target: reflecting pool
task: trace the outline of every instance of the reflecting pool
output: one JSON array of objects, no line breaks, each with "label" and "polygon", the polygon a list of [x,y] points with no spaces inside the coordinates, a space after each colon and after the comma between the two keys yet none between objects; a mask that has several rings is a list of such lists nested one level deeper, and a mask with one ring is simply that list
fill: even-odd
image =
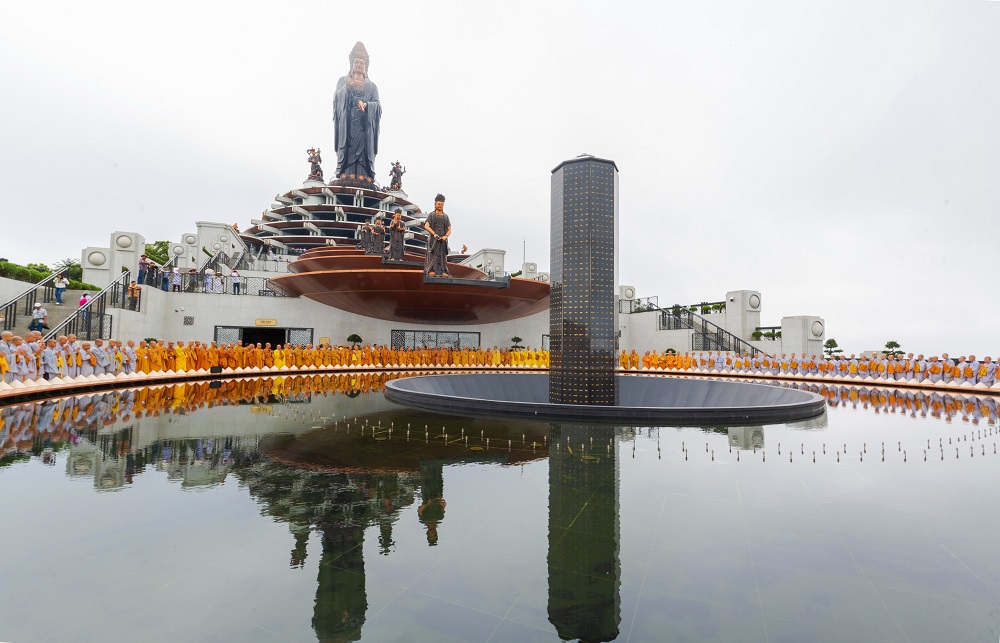
[{"label": "reflecting pool", "polygon": [[1000,516],[995,489],[1000,480],[996,405],[993,398],[849,387],[808,387],[829,399],[826,415],[800,423],[736,427],[639,427],[483,420],[416,412],[393,405],[380,394],[385,374],[354,374],[185,384],[45,401],[0,409],[0,543],[0,640],[521,641],[997,641],[1000,637]]}]

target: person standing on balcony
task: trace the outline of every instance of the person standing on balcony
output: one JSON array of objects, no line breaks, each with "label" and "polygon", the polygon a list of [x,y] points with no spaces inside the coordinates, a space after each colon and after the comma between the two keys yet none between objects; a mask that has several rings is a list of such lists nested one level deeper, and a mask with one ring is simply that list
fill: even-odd
[{"label": "person standing on balcony", "polygon": [[128,287],[127,291],[128,309],[135,311],[138,307],[141,295],[141,287],[134,279]]},{"label": "person standing on balcony", "polygon": [[149,266],[149,262],[148,258],[146,254],[141,254],[138,264],[138,272],[137,279],[139,283],[145,283],[145,277],[147,273]]},{"label": "person standing on balcony", "polygon": [[242,279],[238,271],[234,269],[231,273],[230,277],[232,286],[233,294],[235,295],[239,295],[241,290],[241,285]]},{"label": "person standing on balcony", "polygon": [[63,305],[62,298],[69,284],[68,280],[60,272],[56,277],[53,283],[55,290],[55,300],[56,305]]}]

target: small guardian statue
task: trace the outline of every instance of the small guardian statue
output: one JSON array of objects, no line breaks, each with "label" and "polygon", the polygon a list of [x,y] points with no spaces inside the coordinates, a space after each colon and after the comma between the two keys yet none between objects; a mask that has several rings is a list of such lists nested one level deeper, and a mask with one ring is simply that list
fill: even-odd
[{"label": "small guardian statue", "polygon": [[388,227],[389,238],[388,257],[389,261],[403,261],[404,257],[405,249],[404,245],[406,229],[406,225],[402,220],[402,210],[396,207],[393,218]]},{"label": "small guardian statue", "polygon": [[307,178],[308,181],[316,181],[323,182],[324,178],[321,166],[322,161],[321,154],[321,150],[318,148],[311,148],[307,150],[308,157],[308,161],[310,164],[310,173]]},{"label": "small guardian statue", "polygon": [[406,171],[405,166],[404,168],[398,160],[393,163],[390,172],[390,184],[389,191],[402,191],[402,176]]}]

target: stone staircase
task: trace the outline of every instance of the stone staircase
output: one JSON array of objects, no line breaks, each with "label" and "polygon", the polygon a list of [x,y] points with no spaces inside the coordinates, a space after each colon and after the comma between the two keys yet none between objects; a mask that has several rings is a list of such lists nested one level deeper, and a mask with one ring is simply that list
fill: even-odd
[{"label": "stone staircase", "polygon": [[[77,311],[79,301],[84,291],[80,290],[71,290],[67,289],[63,296],[63,305],[56,305],[54,298],[49,302],[43,302],[43,306],[48,313],[48,318],[47,325],[51,328],[55,327]],[[24,323],[19,323],[25,331],[30,320],[25,318]],[[92,295],[96,294],[92,291],[88,291]]]},{"label": "stone staircase", "polygon": [[[63,297],[63,305],[57,305],[53,296],[49,302],[43,297],[39,298],[48,314],[47,325],[52,329],[77,311],[79,301],[84,291],[67,289]],[[24,315],[23,308],[19,307],[15,325],[11,330],[15,335],[23,336],[27,331],[32,319],[30,315]],[[91,295],[96,294],[92,291],[88,291]]]}]

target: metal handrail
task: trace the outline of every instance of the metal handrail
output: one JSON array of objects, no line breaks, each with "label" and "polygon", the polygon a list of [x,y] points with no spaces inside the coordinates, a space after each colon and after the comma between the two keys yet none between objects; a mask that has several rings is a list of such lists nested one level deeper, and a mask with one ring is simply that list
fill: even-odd
[{"label": "metal handrail", "polygon": [[653,297],[641,298],[629,300],[627,299],[619,299],[619,313],[630,314],[640,312],[647,312],[659,309],[658,302],[658,297],[654,296]]},{"label": "metal handrail", "polygon": [[[99,327],[103,327],[103,323],[108,305],[112,307],[123,307],[125,303],[127,287],[131,279],[131,273],[126,271],[100,291],[83,306],[53,328],[45,336],[45,340],[56,338],[61,334],[70,334],[83,335],[79,331],[81,326],[91,330],[93,324],[89,323],[92,315],[100,321]],[[84,335],[83,339],[95,339]],[[108,330],[110,335],[110,323]]]},{"label": "metal handrail", "polygon": [[[665,330],[690,329],[694,331],[692,338],[692,350],[720,350],[733,351],[741,354],[748,352],[752,355],[763,352],[748,342],[696,313],[679,306],[673,306],[667,309],[663,309],[655,306],[660,312],[658,323],[658,330]],[[710,344],[709,348],[694,346],[699,336]]]},{"label": "metal handrail", "polygon": [[205,262],[197,272],[200,276],[204,276],[207,270],[210,269],[217,273],[221,262],[225,261],[226,265],[230,265],[231,259],[228,254],[221,250],[213,255],[210,259]]},{"label": "metal handrail", "polygon": [[51,303],[54,290],[52,283],[56,276],[63,273],[63,271],[55,271],[14,298],[0,306],[0,317],[2,317],[2,330],[7,331],[12,330],[17,327],[18,305],[23,299],[24,303],[24,315],[30,315],[38,298],[39,289],[42,289],[43,297],[43,303]]},{"label": "metal handrail", "polygon": [[[746,341],[699,315],[689,311],[690,315],[697,318],[694,322],[695,335],[700,335],[704,338],[715,338],[708,341],[715,343],[714,350],[722,350],[733,351],[739,354],[748,352],[752,355],[762,351]],[[692,335],[692,350],[712,350],[711,346],[707,348],[694,346],[696,336]],[[698,329],[697,325],[701,325],[701,330]]]},{"label": "metal handrail", "polygon": [[232,269],[239,270],[244,270],[248,269],[248,265],[252,262],[253,258],[251,251],[245,249],[238,254],[233,261]]}]

